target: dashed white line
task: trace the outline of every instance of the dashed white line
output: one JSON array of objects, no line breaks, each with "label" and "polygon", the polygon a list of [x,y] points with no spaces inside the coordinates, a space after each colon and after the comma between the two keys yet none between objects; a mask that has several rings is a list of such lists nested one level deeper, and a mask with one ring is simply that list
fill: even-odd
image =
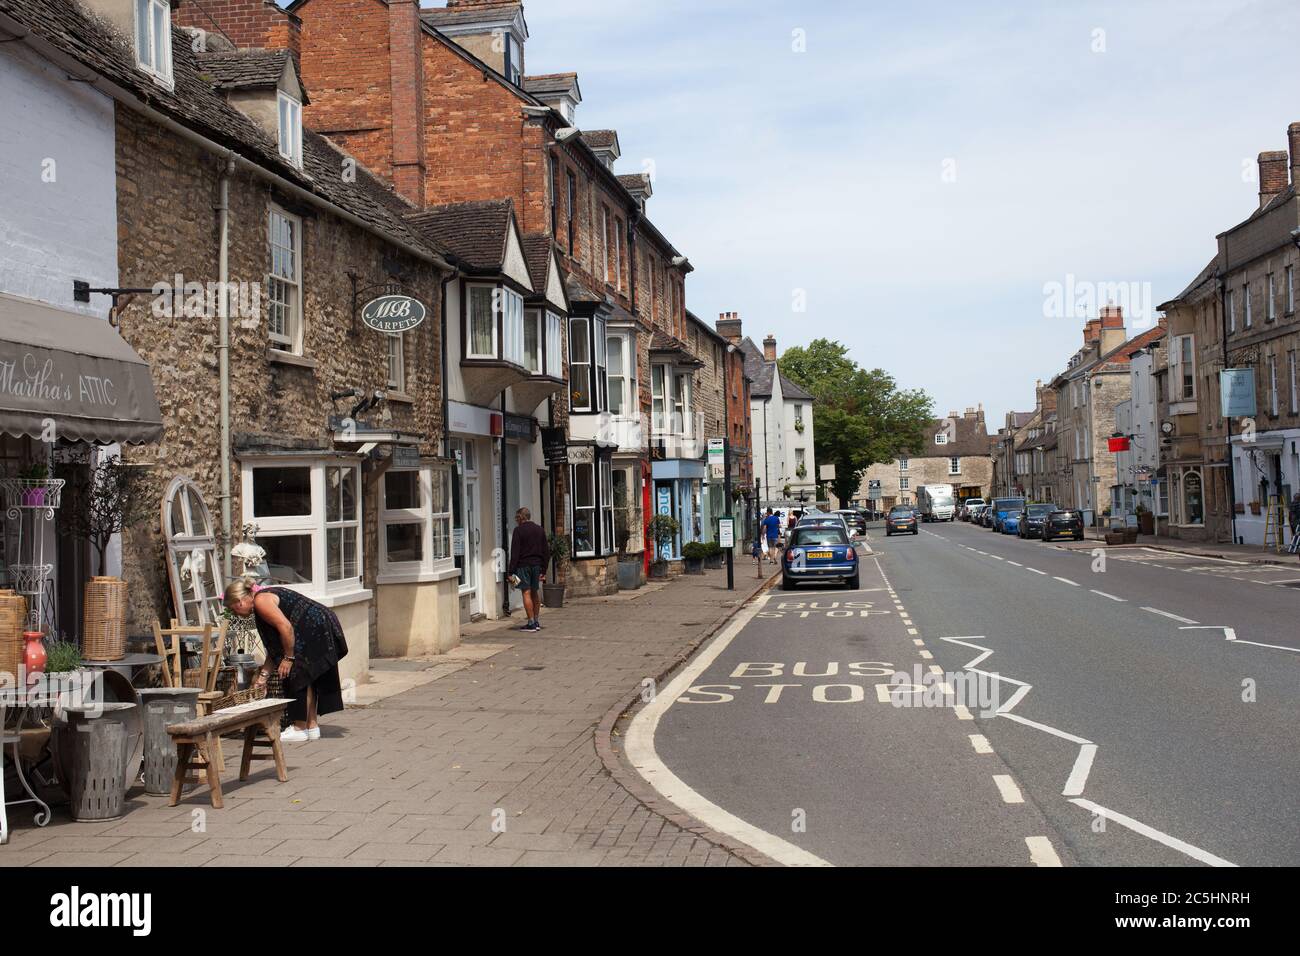
[{"label": "dashed white line", "polygon": [[958,719],[963,720],[973,720],[974,718],[968,708],[963,705],[954,705],[953,710]]},{"label": "dashed white line", "polygon": [[1030,853],[1031,864],[1041,867],[1061,867],[1062,863],[1050,841],[1046,836],[1034,836],[1024,838]]},{"label": "dashed white line", "polygon": [[976,753],[981,754],[993,754],[994,750],[984,735],[972,734],[968,736],[971,744]]},{"label": "dashed white line", "polygon": [[924,646],[924,641],[918,638],[914,638],[913,641],[914,645],[919,646]]},{"label": "dashed white line", "polygon": [[1025,567],[1021,563],[1007,559],[1007,563],[1014,566],[1019,567]]},{"label": "dashed white line", "polygon": [[1193,625],[1199,624],[1198,622],[1172,613],[1148,606],[1143,606],[1142,610],[1174,620],[1184,624]]},{"label": "dashed white line", "polygon": [[922,659],[930,660],[933,659],[932,653],[926,650],[922,650],[918,652]]},{"label": "dashed white line", "polygon": [[993,779],[1005,803],[1012,804],[1020,804],[1024,802],[1023,794],[1014,780],[1010,775],[1002,774],[994,774]]},{"label": "dashed white line", "polygon": [[1057,576],[1053,576],[1053,579],[1067,584],[1073,586],[1078,587],[1079,585],[1075,582],[1069,579],[1062,577]]},{"label": "dashed white line", "polygon": [[1124,815],[1082,798],[1074,798],[1069,801],[1086,810],[1103,817],[1210,866],[1223,867],[1235,867],[1236,865],[1224,859],[1162,832]]},{"label": "dashed white line", "polygon": [[914,627],[908,627],[907,631],[909,635],[914,635],[918,634],[918,629]]},{"label": "dashed white line", "polygon": [[1098,748],[1096,744],[1088,743],[1081,746],[1071,773],[1062,792],[1064,796],[1071,797],[1081,795],[1084,791],[1089,774]]},{"label": "dashed white line", "polygon": [[1040,570],[1035,568],[1030,567],[1026,567],[1026,570],[1030,571],[1034,573],[1046,576],[1046,572]]},{"label": "dashed white line", "polygon": [[1091,593],[1093,593],[1116,602],[1126,603],[1128,600],[1111,594],[1094,589],[1090,589]]},{"label": "dashed white line", "polygon": [[942,668],[938,665],[929,665],[929,673],[934,674],[942,675],[944,672]]}]

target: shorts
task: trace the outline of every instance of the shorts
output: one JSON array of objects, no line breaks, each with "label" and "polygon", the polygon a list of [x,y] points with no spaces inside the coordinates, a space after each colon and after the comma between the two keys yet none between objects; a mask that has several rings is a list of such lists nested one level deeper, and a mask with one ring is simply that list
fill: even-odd
[{"label": "shorts", "polygon": [[540,589],[540,577],[543,569],[539,566],[521,565],[514,572],[518,579],[517,589],[521,591],[535,591]]}]

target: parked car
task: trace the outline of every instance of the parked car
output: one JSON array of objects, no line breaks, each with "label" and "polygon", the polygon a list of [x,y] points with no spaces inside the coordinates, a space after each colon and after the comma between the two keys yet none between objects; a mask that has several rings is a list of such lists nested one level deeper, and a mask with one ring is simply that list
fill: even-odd
[{"label": "parked car", "polygon": [[839,528],[844,531],[846,537],[852,537],[856,535],[856,529],[850,527],[845,517],[837,513],[820,513],[815,515],[802,517],[796,524],[796,529],[806,527],[822,528],[827,527]]},{"label": "parked car", "polygon": [[966,500],[963,504],[961,512],[961,520],[970,522],[977,521],[980,513],[984,508],[985,504],[982,498],[971,498]]},{"label": "parked car", "polygon": [[851,530],[856,530],[859,534],[866,533],[867,520],[863,512],[856,509],[842,509],[832,513],[842,517],[846,522]]},{"label": "parked car", "polygon": [[860,587],[859,560],[854,546],[842,527],[828,526],[820,527],[804,526],[794,528],[783,557],[782,588],[788,591],[805,581],[842,581],[849,590]]},{"label": "parked car", "polygon": [[[991,513],[989,527],[993,530],[1000,533],[1006,533],[1004,526],[1009,517],[1014,516],[1018,523],[1018,516],[1025,506],[1025,499],[1020,497],[1010,497],[1006,498],[995,498],[989,509]],[[1014,526],[1011,530],[1015,530]]]},{"label": "parked car", "polygon": [[919,534],[919,517],[913,508],[909,506],[895,506],[887,515],[885,524],[887,537],[897,533],[904,533]]},{"label": "parked car", "polygon": [[1059,537],[1070,536],[1079,541],[1084,540],[1084,528],[1082,512],[1074,509],[1061,509],[1052,511],[1048,516],[1042,527],[1041,537],[1044,542],[1052,541]]},{"label": "parked car", "polygon": [[1052,504],[1033,503],[1028,505],[1021,514],[1017,529],[1018,536],[1025,539],[1041,537],[1046,519],[1057,507]]}]

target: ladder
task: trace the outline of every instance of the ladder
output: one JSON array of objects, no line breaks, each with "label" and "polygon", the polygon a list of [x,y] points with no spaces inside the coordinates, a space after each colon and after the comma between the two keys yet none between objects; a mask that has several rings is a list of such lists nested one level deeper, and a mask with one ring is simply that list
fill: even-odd
[{"label": "ladder", "polygon": [[1281,553],[1287,546],[1285,535],[1287,528],[1285,507],[1276,495],[1270,495],[1268,500],[1264,538],[1264,547],[1273,546],[1276,552]]}]

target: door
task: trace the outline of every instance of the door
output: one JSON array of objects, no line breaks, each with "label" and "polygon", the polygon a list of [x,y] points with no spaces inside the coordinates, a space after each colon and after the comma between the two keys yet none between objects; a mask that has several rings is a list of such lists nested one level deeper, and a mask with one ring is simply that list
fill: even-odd
[{"label": "door", "polygon": [[461,594],[470,593],[470,613],[473,615],[482,613],[482,598],[480,556],[481,550],[481,534],[479,516],[480,501],[478,476],[466,476],[465,487],[466,522],[465,531],[465,575],[461,589]]},{"label": "door", "polygon": [[482,612],[480,577],[481,572],[479,559],[481,546],[479,509],[480,505],[475,443],[471,440],[453,439],[451,446],[458,465],[453,486],[454,507],[453,550],[454,563],[461,572],[459,595],[468,599],[468,613],[474,615]]}]

